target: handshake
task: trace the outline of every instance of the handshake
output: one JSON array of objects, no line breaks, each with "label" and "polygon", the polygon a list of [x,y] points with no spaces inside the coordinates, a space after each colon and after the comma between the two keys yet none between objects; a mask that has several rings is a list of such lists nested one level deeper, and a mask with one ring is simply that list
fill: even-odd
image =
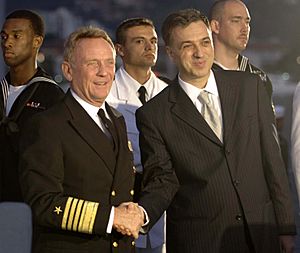
[{"label": "handshake", "polygon": [[144,221],[144,216],[145,216],[144,212],[142,208],[138,206],[138,204],[131,202],[125,202],[127,203],[123,203],[114,209],[115,211],[113,224],[113,228],[124,235],[132,236],[136,239],[138,238],[139,232],[142,226],[145,222]]}]

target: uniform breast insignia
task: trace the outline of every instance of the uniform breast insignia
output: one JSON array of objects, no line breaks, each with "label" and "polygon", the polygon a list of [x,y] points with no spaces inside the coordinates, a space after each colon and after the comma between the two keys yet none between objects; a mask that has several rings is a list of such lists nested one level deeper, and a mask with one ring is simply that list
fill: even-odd
[{"label": "uniform breast insignia", "polygon": [[54,211],[58,216],[62,211],[61,206],[57,207],[56,206]]},{"label": "uniform breast insignia", "polygon": [[45,107],[41,106],[42,105],[38,102],[35,102],[31,101],[33,102],[29,102],[25,105],[28,107],[37,108],[41,109],[45,109]]}]

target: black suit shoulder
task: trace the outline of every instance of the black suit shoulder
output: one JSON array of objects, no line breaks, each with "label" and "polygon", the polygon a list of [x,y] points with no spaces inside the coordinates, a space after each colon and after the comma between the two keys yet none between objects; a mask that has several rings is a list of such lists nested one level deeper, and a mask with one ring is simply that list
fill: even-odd
[{"label": "black suit shoulder", "polygon": [[251,89],[253,88],[256,89],[256,85],[263,85],[263,83],[261,79],[255,74],[248,72],[229,70],[224,70],[220,69],[215,71],[214,72],[217,84],[231,85],[240,86],[244,89],[247,87]]},{"label": "black suit shoulder", "polygon": [[[270,79],[266,73],[262,70],[254,65],[250,63],[249,59],[246,57],[241,55],[240,54],[238,58],[239,68],[240,70],[234,72],[251,73],[257,75],[261,80],[270,98],[272,98],[273,89],[271,80]],[[214,63],[212,67],[212,68],[215,72],[224,71],[231,71],[229,70],[225,70],[219,65],[215,63]]]},{"label": "black suit shoulder", "polygon": [[167,102],[171,88],[172,90],[174,85],[178,85],[180,84],[176,84],[172,81],[169,85],[154,97],[151,99],[145,104],[139,108],[137,109],[137,113],[140,111],[144,111],[148,110],[148,108],[158,107],[158,109],[157,113],[159,113],[165,108],[161,108],[161,104]]}]

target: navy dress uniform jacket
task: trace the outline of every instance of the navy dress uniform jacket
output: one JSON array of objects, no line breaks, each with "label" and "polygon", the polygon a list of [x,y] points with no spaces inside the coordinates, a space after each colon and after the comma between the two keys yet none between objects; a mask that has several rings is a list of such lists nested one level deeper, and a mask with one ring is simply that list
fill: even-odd
[{"label": "navy dress uniform jacket", "polygon": [[133,166],[133,156],[128,146],[124,117],[118,112],[106,104],[106,109],[115,126],[118,137],[118,153],[116,157],[110,141],[93,120],[73,97],[69,91],[63,101],[46,112],[36,116],[27,124],[20,141],[20,147],[23,151],[20,161],[21,184],[25,200],[32,207],[34,219],[35,233],[33,252],[54,253],[69,252],[92,253],[101,252],[105,253],[112,252],[131,252],[134,248],[133,238],[122,235],[113,230],[111,235],[106,233],[111,207],[117,206],[123,202],[132,200],[134,175]]},{"label": "navy dress uniform jacket", "polygon": [[37,72],[30,81],[37,78],[41,81],[34,82],[24,89],[15,101],[8,116],[6,116],[5,107],[6,97],[8,86],[10,82],[8,73],[2,81],[0,87],[0,168],[0,201],[23,201],[23,199],[20,188],[18,173],[18,154],[19,134],[24,125],[27,120],[37,113],[42,112],[46,110],[61,100],[64,95],[63,91],[52,81],[51,77],[40,68],[38,68]]}]

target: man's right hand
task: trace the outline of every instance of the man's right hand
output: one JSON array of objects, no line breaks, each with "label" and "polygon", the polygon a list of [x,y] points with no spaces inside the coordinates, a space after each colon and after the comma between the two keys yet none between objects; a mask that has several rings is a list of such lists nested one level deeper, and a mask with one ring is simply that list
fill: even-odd
[{"label": "man's right hand", "polygon": [[114,217],[113,228],[124,235],[132,236],[137,239],[139,234],[139,231],[141,227],[144,223],[144,213],[140,207],[135,203],[131,202],[125,202],[127,203],[123,203],[117,207],[115,207],[115,213]]}]

